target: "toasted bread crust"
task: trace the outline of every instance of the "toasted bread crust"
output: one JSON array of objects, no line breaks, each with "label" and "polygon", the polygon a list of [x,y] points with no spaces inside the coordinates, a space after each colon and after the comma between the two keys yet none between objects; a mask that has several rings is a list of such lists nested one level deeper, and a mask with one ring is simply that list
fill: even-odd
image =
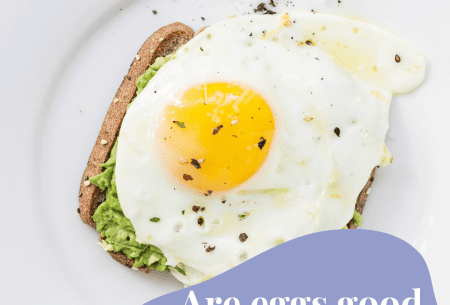
[{"label": "toasted bread crust", "polygon": [[[355,210],[362,214],[365,206],[365,204],[369,194],[369,191],[368,191],[372,184],[373,183],[376,169],[376,166],[372,171],[368,181],[358,196],[357,201],[355,206]],[[355,229],[358,227],[354,225],[354,221],[355,220],[351,219],[347,226],[350,229]]]},{"label": "toasted bread crust", "polygon": [[[95,228],[96,225],[92,218],[92,216],[97,208],[105,199],[105,192],[96,186],[91,184],[87,186],[83,183],[90,177],[100,174],[102,170],[98,165],[107,161],[109,157],[111,150],[117,138],[126,111],[126,107],[132,100],[136,92],[136,79],[145,72],[148,67],[154,62],[157,57],[165,56],[174,52],[177,48],[186,43],[195,36],[192,28],[178,22],[166,26],[160,29],[150,36],[142,46],[137,54],[139,59],[135,58],[132,63],[129,70],[122,83],[115,95],[106,115],[93,149],[89,158],[87,166],[84,172],[80,186],[79,197],[79,207],[78,212],[83,222]],[[375,167],[367,183],[359,195],[355,208],[358,212],[362,213],[367,197],[367,190],[372,184],[375,171]],[[109,251],[110,256],[120,263],[130,268],[134,265],[135,261],[129,258],[122,252],[117,252]],[[357,229],[352,219],[347,226],[352,229]],[[151,269],[147,267],[137,268],[148,273]],[[204,27],[195,33],[196,35],[203,31],[207,27]],[[106,144],[102,144],[102,140],[106,140]],[[99,240],[103,239],[100,233]]]}]

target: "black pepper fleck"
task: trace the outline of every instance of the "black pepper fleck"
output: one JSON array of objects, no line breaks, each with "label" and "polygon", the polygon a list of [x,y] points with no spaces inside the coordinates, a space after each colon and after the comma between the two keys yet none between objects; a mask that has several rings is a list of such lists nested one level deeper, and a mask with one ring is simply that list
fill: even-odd
[{"label": "black pepper fleck", "polygon": [[400,56],[396,54],[395,56],[395,60],[397,63],[401,61],[401,60]]},{"label": "black pepper fleck", "polygon": [[183,174],[183,178],[185,181],[189,181],[194,180],[191,175],[185,174]]},{"label": "black pepper fleck", "polygon": [[246,241],[248,237],[246,233],[241,233],[239,236],[239,240],[242,242],[245,242]]},{"label": "black pepper fleck", "polygon": [[334,130],[335,134],[339,137],[340,137],[340,130],[337,126]]},{"label": "black pepper fleck", "polygon": [[213,247],[208,246],[208,249],[207,247],[206,252],[210,252],[214,251],[216,247],[215,246]]},{"label": "black pepper fleck", "polygon": [[219,132],[222,127],[223,129],[223,125],[221,125],[217,126],[217,127],[213,129],[212,134],[215,135]]},{"label": "black pepper fleck", "polygon": [[200,210],[200,206],[194,205],[192,207],[192,211],[196,212],[196,213]]},{"label": "black pepper fleck", "polygon": [[155,16],[157,13],[157,12],[158,11],[154,10],[152,11]]},{"label": "black pepper fleck", "polygon": [[266,8],[264,3],[260,3],[257,7],[258,8],[254,9],[254,12],[260,12],[267,11],[267,8]]},{"label": "black pepper fleck", "polygon": [[201,217],[199,217],[198,219],[198,223],[201,227],[204,223],[204,219]]},{"label": "black pepper fleck", "polygon": [[198,160],[194,159],[191,159],[191,160],[190,164],[194,166],[196,169],[200,169],[201,167],[200,162],[199,164]]},{"label": "black pepper fleck", "polygon": [[79,207],[78,209],[77,207],[77,212],[80,213],[81,212]]},{"label": "black pepper fleck", "polygon": [[258,141],[258,146],[260,149],[261,151],[265,145],[267,140],[262,137],[261,136],[259,143]]}]

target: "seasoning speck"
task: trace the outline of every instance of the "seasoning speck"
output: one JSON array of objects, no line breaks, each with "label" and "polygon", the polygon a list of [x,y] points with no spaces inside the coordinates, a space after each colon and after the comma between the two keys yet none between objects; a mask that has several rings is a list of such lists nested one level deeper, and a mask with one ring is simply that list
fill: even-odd
[{"label": "seasoning speck", "polygon": [[206,19],[203,17],[201,17],[202,21],[204,21]]},{"label": "seasoning speck", "polygon": [[200,210],[200,206],[194,205],[192,207],[192,211],[196,212],[196,213]]},{"label": "seasoning speck", "polygon": [[186,126],[184,122],[180,122],[175,120],[172,122],[174,123],[180,127],[181,128],[186,128]]},{"label": "seasoning speck", "polygon": [[204,219],[201,217],[199,217],[197,223],[198,221],[198,225],[202,226],[204,223]]},{"label": "seasoning speck", "polygon": [[189,181],[194,180],[191,175],[185,174],[183,174],[183,178],[185,181]]},{"label": "seasoning speck", "polygon": [[211,190],[209,190],[205,193],[203,194],[206,196],[211,196],[211,195],[213,191]]},{"label": "seasoning speck", "polygon": [[260,149],[261,150],[263,149],[264,145],[265,145],[267,140],[262,137],[261,136],[259,143],[258,141],[258,146]]},{"label": "seasoning speck", "polygon": [[119,102],[121,100],[118,98],[116,98],[112,101],[115,103]]},{"label": "seasoning speck", "polygon": [[183,210],[182,213],[183,216],[185,214],[185,210]]},{"label": "seasoning speck", "polygon": [[225,204],[226,202],[226,200],[222,200],[222,203]]},{"label": "seasoning speck", "polygon": [[311,45],[312,43],[312,41],[311,40],[307,40],[304,42],[308,45]]},{"label": "seasoning speck", "polygon": [[340,137],[340,130],[337,126],[334,130],[335,134],[339,137]]},{"label": "seasoning speck", "polygon": [[247,240],[248,236],[246,233],[242,233],[239,235],[239,239],[241,242],[245,242]]},{"label": "seasoning speck", "polygon": [[400,56],[396,54],[395,56],[395,60],[397,63],[401,61],[401,60]]},{"label": "seasoning speck", "polygon": [[267,8],[266,8],[264,3],[260,3],[260,5],[259,3],[256,9],[254,9],[254,12],[260,12],[267,11]]},{"label": "seasoning speck", "polygon": [[216,247],[214,246],[215,247],[208,246],[208,249],[207,247],[206,252],[210,252],[214,251]]},{"label": "seasoning speck", "polygon": [[191,160],[190,164],[194,166],[196,169],[200,169],[201,167],[200,162],[199,164],[198,160],[194,159],[191,159]]},{"label": "seasoning speck", "polygon": [[89,180],[85,181],[84,180],[84,184],[86,187],[90,185],[91,184]]},{"label": "seasoning speck", "polygon": [[158,11],[154,10],[152,11],[155,16],[157,13],[157,12]]},{"label": "seasoning speck", "polygon": [[204,51],[202,47],[199,48],[201,49],[199,50]]},{"label": "seasoning speck", "polygon": [[77,208],[77,213],[80,213],[80,208]]},{"label": "seasoning speck", "polygon": [[221,125],[217,126],[217,127],[213,129],[212,134],[215,135],[219,132],[222,127],[223,129],[223,125]]},{"label": "seasoning speck", "polygon": [[150,219],[151,222],[155,222],[156,223],[160,221],[160,218],[156,217],[154,217]]},{"label": "seasoning speck", "polygon": [[101,141],[101,145],[105,145],[109,142],[107,140],[103,139]]}]

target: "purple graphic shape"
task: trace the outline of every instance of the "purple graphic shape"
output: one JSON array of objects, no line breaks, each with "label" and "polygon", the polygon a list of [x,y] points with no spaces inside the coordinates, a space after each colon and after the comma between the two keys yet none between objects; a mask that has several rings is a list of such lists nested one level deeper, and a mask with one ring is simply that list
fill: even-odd
[{"label": "purple graphic shape", "polygon": [[[233,300],[225,302],[229,298],[236,297],[241,305],[251,305],[256,298],[266,298],[267,304],[260,300],[254,305],[269,304],[290,304],[295,297],[312,298],[307,304],[312,304],[316,297],[326,298],[326,303],[321,299],[316,304],[351,305],[348,301],[338,301],[345,297],[358,299],[352,304],[360,304],[362,299],[371,297],[377,302],[366,300],[365,305],[381,305],[383,300],[390,297],[396,299],[400,305],[436,305],[436,301],[428,269],[422,256],[411,246],[402,240],[387,234],[368,230],[337,230],[317,233],[298,238],[283,244],[261,254],[233,269],[203,283],[168,294],[146,303],[151,305],[182,304],[192,304],[188,297],[193,290],[198,304],[224,304],[234,305],[238,303]],[[411,300],[406,303],[405,299],[414,297],[414,289],[420,288],[420,300]],[[204,298],[221,298],[222,303],[210,303]],[[277,300],[270,303],[270,299],[277,298],[290,298],[283,303]],[[395,305],[394,300],[386,300],[386,305]],[[303,304],[299,301],[291,304]]]}]

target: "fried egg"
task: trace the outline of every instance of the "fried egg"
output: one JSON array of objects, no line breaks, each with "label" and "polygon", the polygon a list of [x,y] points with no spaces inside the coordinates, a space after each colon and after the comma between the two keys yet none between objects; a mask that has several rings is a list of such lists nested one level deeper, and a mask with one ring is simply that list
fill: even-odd
[{"label": "fried egg", "polygon": [[219,274],[279,244],[313,232],[343,228],[352,217],[357,197],[375,166],[389,164],[393,159],[385,145],[390,103],[393,95],[411,92],[423,81],[426,65],[424,57],[420,51],[402,39],[374,25],[335,15],[304,12],[292,12],[282,15],[248,16],[228,19],[210,26],[177,51],[172,60],[165,64],[129,108],[121,127],[116,164],[116,183],[121,206],[135,228],[138,242],[158,246],[168,259],[167,265],[184,267],[187,275],[173,274],[186,285],[196,284]]}]

